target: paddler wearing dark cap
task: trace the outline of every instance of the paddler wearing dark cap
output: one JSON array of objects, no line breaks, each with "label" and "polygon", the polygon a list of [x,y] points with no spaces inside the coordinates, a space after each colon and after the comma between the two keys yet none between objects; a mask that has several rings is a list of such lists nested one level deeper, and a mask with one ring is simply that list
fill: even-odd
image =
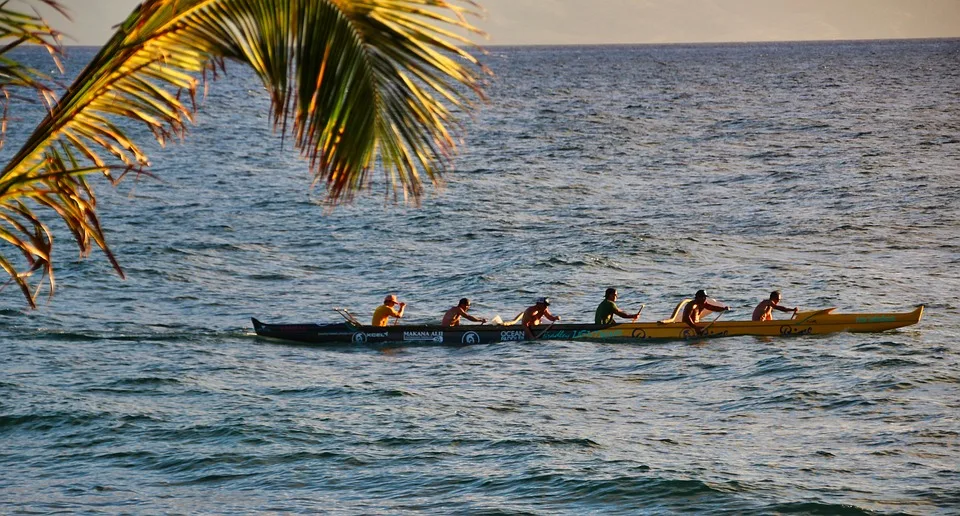
[{"label": "paddler wearing dark cap", "polygon": [[682,318],[683,322],[693,328],[697,333],[697,335],[701,335],[703,331],[701,327],[697,325],[704,311],[724,312],[731,309],[727,306],[715,305],[707,301],[707,296],[704,290],[698,290],[695,295],[694,300],[686,304]]},{"label": "paddler wearing dark cap", "polygon": [[468,298],[462,298],[457,305],[449,309],[442,318],[441,325],[453,327],[459,326],[461,317],[474,322],[479,322],[484,325],[487,321],[486,318],[470,316],[467,312],[470,309],[471,303]]},{"label": "paddler wearing dark cap", "polygon": [[534,305],[529,307],[523,312],[521,321],[528,339],[533,340],[535,337],[531,329],[532,326],[539,325],[541,318],[545,317],[551,321],[559,321],[561,318],[550,313],[548,309],[550,302],[549,298],[541,297],[536,300]]}]

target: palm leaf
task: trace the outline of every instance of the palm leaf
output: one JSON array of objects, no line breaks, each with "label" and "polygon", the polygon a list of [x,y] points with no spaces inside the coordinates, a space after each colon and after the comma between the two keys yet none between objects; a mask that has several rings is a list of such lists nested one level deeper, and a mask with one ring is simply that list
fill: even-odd
[{"label": "palm leaf", "polygon": [[240,62],[253,68],[272,100],[271,119],[276,129],[291,138],[333,203],[353,198],[354,193],[371,185],[373,172],[380,169],[394,198],[418,200],[423,190],[423,176],[437,184],[456,147],[454,113],[470,110],[473,98],[483,98],[481,87],[483,68],[469,50],[470,40],[458,34],[480,33],[465,19],[479,7],[470,0],[147,0],[138,7],[75,80],[0,174],[0,236],[24,256],[24,266],[19,269],[0,254],[0,264],[33,304],[37,293],[25,279],[39,270],[47,277],[51,293],[54,286],[50,255],[52,235],[24,201],[49,209],[65,221],[84,256],[95,245],[103,250],[117,271],[123,274],[108,247],[96,213],[95,195],[85,176],[96,172],[118,181],[115,171],[142,170],[150,164],[141,148],[118,127],[117,119],[130,119],[144,124],[161,144],[184,135],[196,107],[193,102],[202,77],[223,68],[224,61]]},{"label": "palm leaf", "polygon": [[[31,67],[26,66],[9,55],[24,45],[37,45],[47,50],[53,58],[56,65],[60,67],[59,57],[61,50],[59,43],[59,34],[46,23],[37,12],[26,13],[9,7],[10,0],[2,0],[0,4],[0,95],[2,95],[2,107],[0,107],[0,149],[3,148],[8,121],[7,117],[9,101],[13,98],[30,101],[30,97],[17,96],[14,90],[21,89],[33,90],[49,107],[54,99],[53,92],[47,84],[50,78],[45,74]],[[55,0],[38,0],[50,7],[66,15]]]}]

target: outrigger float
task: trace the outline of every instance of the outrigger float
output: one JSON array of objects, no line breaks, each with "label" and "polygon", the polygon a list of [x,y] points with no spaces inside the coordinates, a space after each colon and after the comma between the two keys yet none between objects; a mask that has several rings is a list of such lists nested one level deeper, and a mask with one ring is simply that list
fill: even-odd
[{"label": "outrigger float", "polygon": [[[552,324],[534,328],[535,340],[579,340],[588,341],[635,342],[651,340],[674,340],[745,336],[762,336],[771,337],[828,334],[842,332],[880,332],[916,324],[920,321],[924,308],[922,304],[911,312],[893,313],[833,313],[836,308],[799,312],[790,320],[754,321],[701,321],[701,327],[706,329],[701,336],[682,321],[682,310],[688,299],[678,305],[670,318],[655,322],[617,323],[610,325],[584,324]],[[453,327],[434,325],[400,325],[380,327],[362,324],[346,310],[335,309],[345,318],[345,322],[329,324],[268,324],[252,318],[255,331],[258,336],[296,342],[330,346],[355,345],[460,345],[483,344],[528,340],[524,330],[520,325],[464,325]]]}]

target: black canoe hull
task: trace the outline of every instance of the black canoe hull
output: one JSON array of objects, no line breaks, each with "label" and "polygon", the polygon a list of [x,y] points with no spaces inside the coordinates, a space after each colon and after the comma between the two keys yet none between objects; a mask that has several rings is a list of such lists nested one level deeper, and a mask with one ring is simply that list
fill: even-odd
[{"label": "black canoe hull", "polygon": [[[485,325],[475,325],[452,327],[446,327],[438,325],[412,325],[377,327],[365,325],[354,325],[350,323],[318,324],[268,324],[253,318],[252,322],[257,336],[318,345],[441,345],[466,345],[521,341],[527,340],[523,327],[518,325],[507,326]],[[609,326],[592,324],[558,324],[551,326],[544,326],[535,333],[547,330],[549,334],[544,336],[554,338],[562,332],[571,337],[581,333],[589,333]]]}]

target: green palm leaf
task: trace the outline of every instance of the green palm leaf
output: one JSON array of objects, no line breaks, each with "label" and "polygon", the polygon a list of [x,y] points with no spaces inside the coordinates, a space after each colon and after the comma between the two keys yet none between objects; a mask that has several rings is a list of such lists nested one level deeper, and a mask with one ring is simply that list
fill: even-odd
[{"label": "green palm leaf", "polygon": [[122,273],[107,245],[96,214],[95,196],[85,177],[96,172],[118,181],[125,171],[149,166],[146,155],[114,122],[121,117],[145,124],[161,144],[184,135],[192,116],[199,74],[214,71],[227,60],[249,65],[260,78],[272,101],[271,117],[276,128],[290,136],[320,182],[326,185],[329,201],[349,200],[355,192],[371,185],[373,171],[382,170],[394,197],[419,199],[423,189],[423,176],[437,183],[456,147],[454,112],[469,110],[472,97],[482,97],[481,74],[485,71],[470,52],[460,46],[471,43],[461,33],[479,32],[465,20],[477,6],[469,0],[150,0],[138,7],[83,71],[0,174],[0,237],[18,249],[26,261],[22,271],[4,258],[0,263],[33,303],[36,295],[25,279],[38,270],[47,276],[52,293],[51,234],[26,201],[51,209],[68,224],[83,256],[96,244]]},{"label": "green palm leaf", "polygon": [[[35,91],[48,106],[52,104],[54,97],[52,91],[46,83],[48,76],[9,57],[12,52],[25,45],[37,45],[43,47],[50,53],[59,68],[59,56],[61,51],[59,44],[59,33],[45,23],[38,13],[25,13],[9,7],[10,0],[2,0],[0,4],[0,94],[3,98],[0,119],[0,148],[2,148],[7,127],[7,109],[10,98],[16,96],[15,89],[26,89]],[[38,0],[42,3],[65,14],[55,0]]]}]

